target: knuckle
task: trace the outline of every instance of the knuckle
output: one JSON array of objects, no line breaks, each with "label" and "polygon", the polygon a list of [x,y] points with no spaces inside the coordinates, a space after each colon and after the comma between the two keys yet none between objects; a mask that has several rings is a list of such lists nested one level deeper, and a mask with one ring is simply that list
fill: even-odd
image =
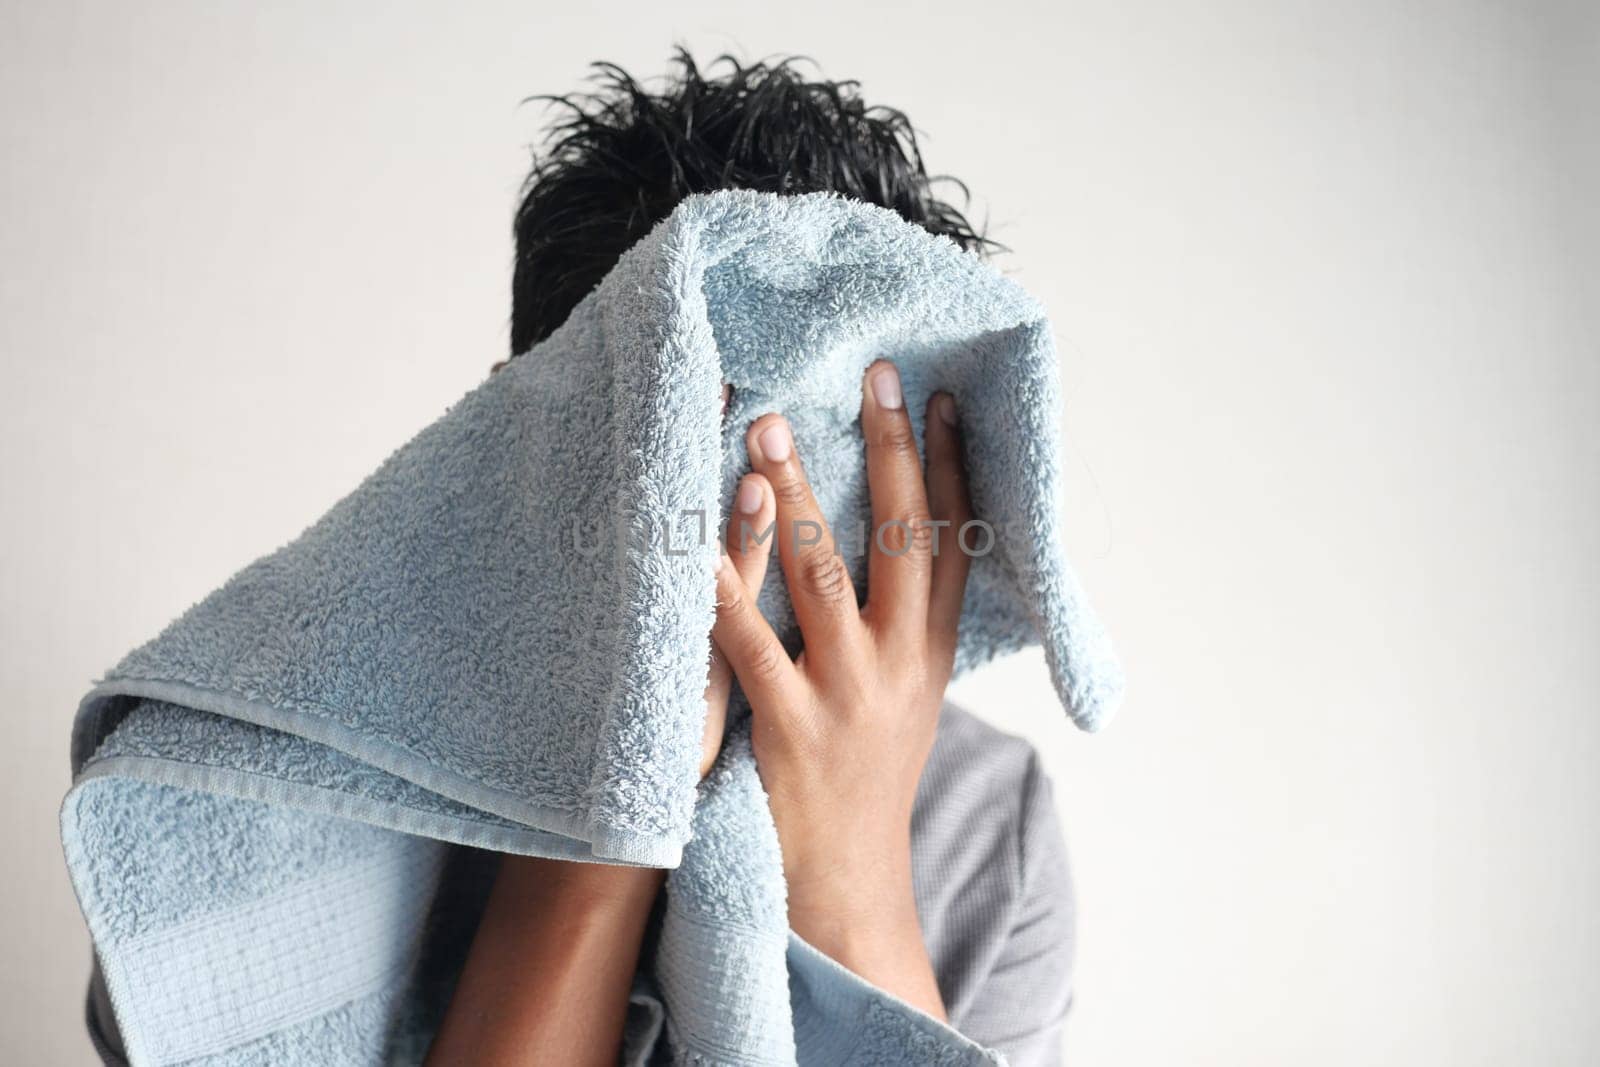
[{"label": "knuckle", "polygon": [[774,497],[778,504],[791,508],[797,507],[806,503],[810,496],[810,490],[804,481],[796,478],[782,480],[773,484],[773,491]]},{"label": "knuckle", "polygon": [[931,555],[937,532],[927,511],[913,508],[903,515],[885,522],[877,531],[878,547],[882,552],[896,558],[910,558],[918,562]]},{"label": "knuckle", "polygon": [[911,515],[907,520],[910,531],[910,555],[921,558],[931,555],[935,532],[930,516],[926,511]]},{"label": "knuckle", "polygon": [[747,603],[748,596],[741,582],[727,580],[718,583],[716,602],[716,608],[719,615],[732,617],[741,614]]},{"label": "knuckle", "polygon": [[833,552],[819,551],[806,554],[799,559],[798,566],[800,583],[805,591],[814,599],[828,601],[843,599],[850,592],[850,579],[842,561]]},{"label": "knuckle", "polygon": [[749,670],[756,678],[769,681],[777,678],[788,661],[780,646],[770,641],[761,641],[750,648],[747,660]]},{"label": "knuckle", "polygon": [[916,438],[908,420],[902,417],[888,420],[876,430],[872,441],[876,447],[894,452],[914,452],[916,447]]}]

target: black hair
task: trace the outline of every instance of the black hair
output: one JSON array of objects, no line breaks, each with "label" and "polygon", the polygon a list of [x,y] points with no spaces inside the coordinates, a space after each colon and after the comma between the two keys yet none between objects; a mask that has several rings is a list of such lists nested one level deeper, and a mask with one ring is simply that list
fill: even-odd
[{"label": "black hair", "polygon": [[552,333],[628,249],[690,194],[736,188],[791,194],[825,190],[892,209],[908,220],[980,253],[994,247],[956,207],[935,195],[934,184],[947,181],[966,195],[962,182],[926,174],[913,127],[902,111],[863,104],[855,81],[810,81],[796,69],[801,57],[742,65],[731,56],[718,56],[703,74],[687,51],[678,48],[664,89],[652,93],[614,63],[596,63],[591,92],[542,98],[566,110],[536,155],[516,214],[511,349],[517,355]]}]

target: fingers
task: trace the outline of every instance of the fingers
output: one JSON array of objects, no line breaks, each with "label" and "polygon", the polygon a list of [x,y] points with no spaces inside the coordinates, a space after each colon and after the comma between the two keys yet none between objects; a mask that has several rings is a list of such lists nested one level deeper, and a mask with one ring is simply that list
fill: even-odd
[{"label": "fingers", "polygon": [[[770,554],[772,535],[773,509],[770,488],[761,476],[752,474],[742,479],[734,498],[724,544],[734,570],[751,597],[758,597],[764,581]],[[706,694],[707,712],[702,749],[701,776],[706,774],[720,749],[732,683],[732,669],[723,650],[713,641]]]},{"label": "fingers", "polygon": [[799,679],[797,668],[757,607],[753,590],[744,582],[732,560],[725,555],[720,558],[716,577],[717,595],[716,617],[712,632],[713,641],[725,656],[752,706],[773,707],[791,706]]},{"label": "fingers", "polygon": [[725,538],[726,551],[739,576],[753,596],[758,596],[764,583],[773,544],[776,535],[774,497],[769,484],[762,475],[752,473],[744,476],[735,495]]},{"label": "fingers", "polygon": [[927,620],[929,637],[934,646],[953,654],[966,581],[971,559],[961,540],[962,527],[973,518],[965,475],[958,415],[954,400],[949,394],[939,393],[930,398],[925,423],[927,462],[927,494],[932,520],[939,525],[938,550],[932,557],[932,573]]},{"label": "fingers", "polygon": [[932,528],[928,525],[929,507],[916,440],[905,405],[898,373],[892,362],[880,360],[869,367],[864,378],[861,420],[865,442],[872,515],[872,536],[869,548],[869,592],[868,617],[881,629],[920,634],[928,607]]},{"label": "fingers", "polygon": [[752,424],[746,438],[753,467],[770,485],[775,504],[778,549],[798,623],[808,648],[853,648],[862,625],[853,585],[809,486],[786,422],[779,416],[766,415]]}]

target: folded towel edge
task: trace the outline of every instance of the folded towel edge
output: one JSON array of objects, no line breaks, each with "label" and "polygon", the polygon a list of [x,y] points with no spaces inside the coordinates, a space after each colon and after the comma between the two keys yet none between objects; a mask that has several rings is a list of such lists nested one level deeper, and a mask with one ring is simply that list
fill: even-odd
[{"label": "folded towel edge", "polygon": [[[328,747],[444,797],[536,830],[567,837],[590,846],[590,859],[639,866],[675,868],[681,860],[683,842],[596,824],[576,814],[535,804],[429,763],[404,749],[367,738],[330,719],[274,708],[233,694],[212,692],[180,682],[112,677],[93,687],[79,705],[74,735],[97,732],[106,703],[121,698],[141,698],[162,701],[288,733]],[[93,753],[83,753],[75,735],[73,771],[77,776]]]}]

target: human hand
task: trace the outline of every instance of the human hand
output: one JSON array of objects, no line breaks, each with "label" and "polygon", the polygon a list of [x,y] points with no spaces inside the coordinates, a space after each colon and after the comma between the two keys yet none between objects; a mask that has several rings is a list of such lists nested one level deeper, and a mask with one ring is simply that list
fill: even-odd
[{"label": "human hand", "polygon": [[943,1007],[921,939],[911,887],[910,820],[918,781],[932,744],[952,664],[969,559],[957,539],[970,514],[953,398],[941,393],[930,399],[925,426],[927,465],[926,482],[894,365],[881,360],[867,371],[862,408],[874,533],[869,558],[869,601],[860,608],[845,562],[837,554],[783,418],[767,414],[750,426],[746,440],[754,469],[740,489],[757,486],[776,512],[778,549],[805,648],[793,661],[756,607],[766,546],[758,573],[740,537],[719,566],[717,619],[712,635],[753,707],[752,744],[778,832],[788,887],[790,925],[803,939],[868,980],[940,1018]]}]

